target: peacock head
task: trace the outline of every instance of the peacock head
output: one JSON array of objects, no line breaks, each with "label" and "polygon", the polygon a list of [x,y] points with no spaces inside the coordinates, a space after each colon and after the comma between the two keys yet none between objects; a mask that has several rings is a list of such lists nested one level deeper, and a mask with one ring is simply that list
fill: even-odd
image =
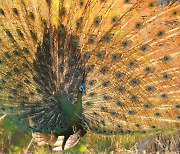
[{"label": "peacock head", "polygon": [[86,88],[85,84],[80,84],[79,89],[82,93],[86,94]]}]

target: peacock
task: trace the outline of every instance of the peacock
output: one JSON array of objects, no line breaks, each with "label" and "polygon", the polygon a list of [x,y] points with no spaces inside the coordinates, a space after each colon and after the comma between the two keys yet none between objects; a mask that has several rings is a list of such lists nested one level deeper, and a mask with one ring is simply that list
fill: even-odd
[{"label": "peacock", "polygon": [[62,146],[63,150],[67,140],[75,134],[76,139],[74,140],[79,141],[79,136],[85,135],[87,131],[91,131],[102,134],[124,134],[134,132],[143,132],[166,129],[179,129],[180,123],[180,32],[180,15],[179,17],[180,3],[176,0],[60,0],[0,0],[0,112],[6,116],[10,122],[25,130],[32,132],[34,137],[45,135],[54,144],[58,136],[64,136]]}]

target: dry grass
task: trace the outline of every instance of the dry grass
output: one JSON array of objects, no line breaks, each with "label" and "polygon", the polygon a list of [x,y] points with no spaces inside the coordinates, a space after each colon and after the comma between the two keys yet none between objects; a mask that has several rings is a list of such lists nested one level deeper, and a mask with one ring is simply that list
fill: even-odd
[{"label": "dry grass", "polygon": [[146,153],[158,153],[156,152],[165,153],[180,153],[179,149],[180,145],[180,132],[176,130],[157,131],[153,132],[141,133],[132,133],[124,135],[110,135],[112,136],[96,134],[92,132],[88,132],[81,140],[79,144],[72,148],[63,152],[52,152],[50,148],[47,145],[42,147],[38,147],[35,142],[31,142],[31,134],[27,132],[24,132],[20,129],[13,125],[7,121],[1,119],[0,124],[0,154],[6,153],[21,154],[29,153],[30,154],[50,154],[48,153],[58,154],[62,153],[71,154],[81,153],[86,154],[124,154],[139,153],[137,154]]}]

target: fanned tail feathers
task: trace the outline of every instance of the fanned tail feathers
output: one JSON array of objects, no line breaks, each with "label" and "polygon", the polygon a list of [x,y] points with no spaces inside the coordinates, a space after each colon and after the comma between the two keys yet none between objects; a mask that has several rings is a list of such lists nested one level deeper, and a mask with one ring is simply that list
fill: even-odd
[{"label": "fanned tail feathers", "polygon": [[170,3],[167,7],[156,6],[157,1],[153,0],[69,0],[60,1],[52,0],[8,0],[0,0],[0,101],[1,111],[5,114],[17,115],[16,121],[22,126],[28,125],[28,118],[32,119],[39,129],[47,129],[47,131],[62,132],[68,129],[68,117],[72,112],[65,102],[73,106],[76,106],[78,87],[82,83],[86,85],[86,95],[83,95],[83,106],[82,125],[86,128],[103,133],[121,133],[124,131],[140,131],[156,129],[160,129],[179,128],[180,112],[179,113],[180,101],[180,61],[180,38],[180,21],[179,14],[180,6],[179,2]]}]

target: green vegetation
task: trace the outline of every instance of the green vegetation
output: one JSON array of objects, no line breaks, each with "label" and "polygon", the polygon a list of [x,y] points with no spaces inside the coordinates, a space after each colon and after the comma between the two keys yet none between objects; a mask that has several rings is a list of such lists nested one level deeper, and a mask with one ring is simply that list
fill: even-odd
[{"label": "green vegetation", "polygon": [[[161,132],[161,134],[169,135],[173,134],[178,133],[176,129],[171,129],[173,130],[158,130],[144,133],[140,132],[136,132],[128,134],[122,135],[102,135],[91,132],[88,132],[81,140],[77,145],[65,151],[64,153],[68,154],[83,153],[109,153],[112,151],[119,153],[121,152],[130,153],[131,153],[132,149],[132,148],[137,142],[137,141],[146,139],[150,136],[158,134]],[[12,124],[5,118],[1,116],[0,121],[0,152],[5,153],[17,153],[19,154],[27,152],[25,151],[33,152],[38,154],[51,153],[60,153],[58,152],[51,152],[52,148],[47,145],[45,146],[39,147],[35,144],[37,143],[32,142],[31,133],[27,131],[23,130]]]}]

